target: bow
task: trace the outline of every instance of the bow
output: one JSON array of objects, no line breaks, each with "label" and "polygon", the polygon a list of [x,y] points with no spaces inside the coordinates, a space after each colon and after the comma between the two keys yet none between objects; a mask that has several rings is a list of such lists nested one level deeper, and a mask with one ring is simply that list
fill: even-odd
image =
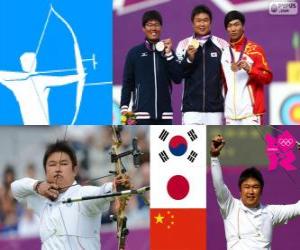
[{"label": "bow", "polygon": [[[75,125],[74,124],[77,119],[79,112],[82,96],[84,86],[85,82],[85,73],[83,64],[83,60],[81,54],[77,38],[70,24],[56,11],[52,5],[50,5],[50,9],[41,35],[35,52],[36,58],[38,54],[42,43],[42,42],[44,38],[47,27],[52,13],[65,25],[70,32],[72,36],[73,40],[74,51],[76,63],[76,68],[78,75],[80,78],[77,84],[76,99],[75,112],[71,125]],[[44,106],[42,106],[45,115],[48,121],[48,116],[46,112],[44,111],[46,110]],[[35,83],[33,81],[34,88],[38,96],[38,92],[36,89]],[[41,104],[41,98],[39,97]]]},{"label": "bow", "polygon": [[[118,250],[124,250],[125,248],[126,238],[129,232],[127,228],[127,218],[125,215],[125,210],[127,203],[128,199],[125,197],[117,197],[116,200],[117,214],[116,216],[112,216],[112,220],[113,219],[117,221],[117,228],[118,246]],[[121,159],[121,157],[118,157],[118,150],[122,143],[121,139],[120,130],[120,126],[112,126],[113,136],[113,142],[111,154],[111,161],[116,164],[115,165],[115,173],[113,173],[117,176],[126,172],[126,170],[122,164]],[[117,190],[119,192],[123,190]]]},{"label": "bow", "polygon": [[80,104],[81,102],[82,96],[85,80],[85,73],[79,46],[77,38],[70,24],[51,6],[51,9],[56,16],[64,23],[70,32],[72,36],[73,40],[74,51],[75,55],[77,72],[78,72],[78,76],[80,76],[80,78],[77,84],[76,101],[75,113],[71,124],[74,125],[75,122],[79,113]]},{"label": "bow", "polygon": [[[117,222],[117,230],[118,246],[118,250],[125,250],[126,238],[129,232],[127,225],[127,218],[125,214],[125,209],[127,205],[129,198],[133,195],[140,195],[144,201],[149,207],[149,203],[143,195],[146,192],[150,190],[150,186],[146,186],[136,189],[120,188],[118,186],[116,192],[100,195],[94,196],[72,197],[66,199],[61,203],[69,203],[95,199],[99,199],[111,197],[116,197],[115,201],[117,214],[109,216],[112,220]],[[97,180],[105,177],[112,176],[119,176],[125,173],[126,169],[122,162],[122,158],[127,156],[132,155],[133,159],[133,164],[136,168],[141,164],[140,157],[142,153],[137,146],[137,138],[133,138],[132,143],[132,149],[128,150],[124,152],[119,152],[120,148],[122,144],[121,137],[121,132],[122,126],[112,126],[112,133],[113,141],[111,151],[111,162],[114,163],[115,167],[113,171],[109,171],[109,174],[93,179],[93,180]],[[65,189],[78,184],[73,185],[60,188]],[[88,180],[85,184],[92,181],[92,180]]]}]

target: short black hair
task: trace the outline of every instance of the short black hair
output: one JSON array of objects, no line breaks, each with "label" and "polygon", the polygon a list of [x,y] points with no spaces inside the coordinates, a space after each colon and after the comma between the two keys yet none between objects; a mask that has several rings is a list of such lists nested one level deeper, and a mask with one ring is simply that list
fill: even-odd
[{"label": "short black hair", "polygon": [[6,179],[8,175],[10,175],[14,178],[12,179],[15,179],[15,171],[13,166],[11,165],[7,165],[4,171],[3,177],[3,181],[4,185],[6,188],[9,187],[10,183],[9,184],[6,180],[8,179]]},{"label": "short black hair", "polygon": [[191,21],[193,22],[195,16],[201,13],[204,13],[208,15],[210,19],[211,22],[212,20],[212,13],[211,11],[207,6],[203,5],[198,5],[192,10],[191,17]]},{"label": "short black hair", "polygon": [[232,21],[232,20],[236,20],[236,19],[240,20],[243,26],[244,26],[245,22],[245,18],[244,14],[238,11],[234,10],[233,10],[229,12],[225,15],[224,21],[225,29],[227,29],[228,23]]},{"label": "short black hair", "polygon": [[250,167],[243,171],[240,175],[238,184],[240,189],[241,189],[241,186],[244,181],[249,178],[253,178],[257,180],[260,183],[262,190],[264,186],[264,181],[263,177],[261,173],[258,169],[254,167]]},{"label": "short black hair", "polygon": [[4,176],[8,175],[9,174],[10,174],[14,176],[15,174],[14,167],[11,165],[7,165],[4,171]]},{"label": "short black hair", "polygon": [[77,158],[75,152],[71,146],[65,141],[59,141],[59,139],[56,143],[50,144],[48,145],[43,158],[43,162],[44,170],[46,170],[46,164],[48,159],[53,153],[60,152],[66,153],[70,158],[72,163],[72,167],[73,169],[76,165],[77,167]]},{"label": "short black hair", "polygon": [[146,23],[151,20],[154,20],[159,22],[162,27],[163,23],[163,22],[161,14],[158,11],[154,10],[149,10],[151,11],[147,11],[143,14],[142,21],[142,26],[145,27]]}]

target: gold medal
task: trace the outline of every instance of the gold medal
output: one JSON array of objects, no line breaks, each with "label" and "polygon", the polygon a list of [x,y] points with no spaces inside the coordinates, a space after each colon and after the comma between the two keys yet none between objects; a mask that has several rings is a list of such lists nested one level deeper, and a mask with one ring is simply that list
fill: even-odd
[{"label": "gold medal", "polygon": [[231,69],[233,72],[237,72],[239,69],[236,63],[232,63],[231,65]]},{"label": "gold medal", "polygon": [[192,39],[190,43],[190,45],[191,45],[196,49],[198,49],[200,45],[199,41],[195,39]]}]

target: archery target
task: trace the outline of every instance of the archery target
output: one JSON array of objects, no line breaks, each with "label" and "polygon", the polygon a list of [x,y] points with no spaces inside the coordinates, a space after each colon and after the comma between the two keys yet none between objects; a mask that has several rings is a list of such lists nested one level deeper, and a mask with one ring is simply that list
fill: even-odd
[{"label": "archery target", "polygon": [[269,108],[270,112],[270,124],[281,125],[300,125],[300,85],[294,84],[293,85],[285,83],[273,83],[270,86]]},{"label": "archery target", "polygon": [[280,118],[282,122],[282,124],[294,124],[292,125],[298,124],[299,126],[300,122],[300,92],[299,94],[291,95],[286,98],[283,102],[281,106],[280,114]]}]

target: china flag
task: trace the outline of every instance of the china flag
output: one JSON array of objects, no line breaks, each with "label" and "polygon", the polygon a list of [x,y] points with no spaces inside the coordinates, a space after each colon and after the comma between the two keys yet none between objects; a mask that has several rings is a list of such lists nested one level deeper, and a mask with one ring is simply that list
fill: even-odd
[{"label": "china flag", "polygon": [[151,235],[151,250],[206,250],[206,133],[205,126],[151,126],[150,134],[151,142],[150,181],[151,188],[150,201],[151,207],[150,211],[151,221],[150,227]]},{"label": "china flag", "polygon": [[151,250],[193,250],[195,249],[202,250],[206,249],[206,213],[205,209],[151,209],[150,215],[151,217],[151,245]]}]

